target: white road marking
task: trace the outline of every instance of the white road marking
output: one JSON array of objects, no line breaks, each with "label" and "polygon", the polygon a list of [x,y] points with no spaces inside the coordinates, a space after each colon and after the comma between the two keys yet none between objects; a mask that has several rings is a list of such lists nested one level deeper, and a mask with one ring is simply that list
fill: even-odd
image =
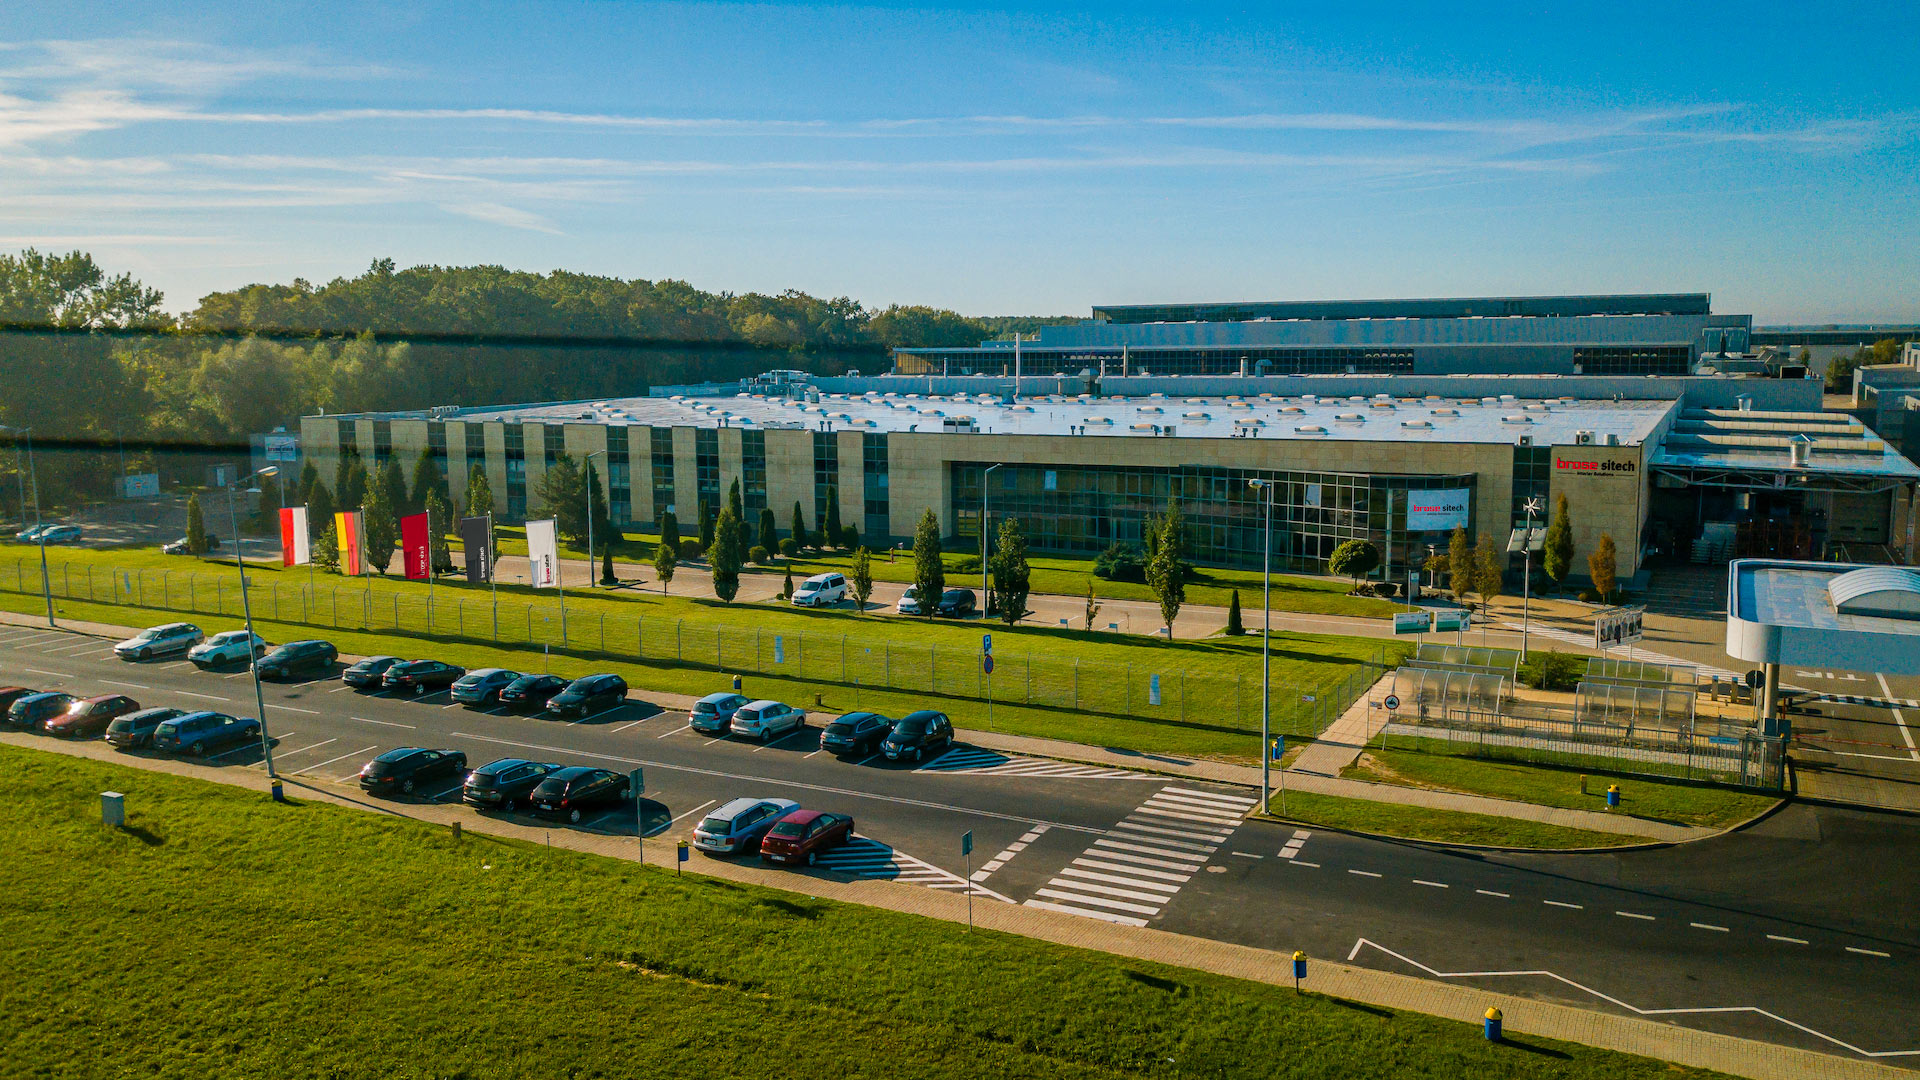
[{"label": "white road marking", "polygon": [[182,696],[192,697],[207,700],[226,702],[230,702],[233,700],[227,697],[183,691],[175,691]]},{"label": "white road marking", "polygon": [[1289,862],[1287,865],[1311,868],[1320,868],[1320,864],[1297,859]]},{"label": "white road marking", "polygon": [[803,726],[789,733],[789,734],[771,742],[765,742],[760,746],[755,748],[753,752],[757,753],[766,749],[776,746],[785,741],[799,735],[803,734],[810,729]]},{"label": "white road marking", "polygon": [[41,669],[23,668],[22,670],[30,673],[46,675],[61,678],[75,678],[76,676],[66,673]]},{"label": "white road marking", "polygon": [[[1906,722],[1903,712],[1899,709],[1889,710],[1897,725],[1911,757],[1915,760],[1920,760],[1920,748],[1916,748],[1916,742]],[[1892,698],[1892,692],[1883,673],[1876,673],[1876,677],[1885,697]]]},{"label": "white road marking", "polygon": [[1089,850],[1086,854],[1104,859],[1116,860],[1125,863],[1148,866],[1190,874],[1199,872],[1201,864],[1151,858],[1127,853],[1097,846],[1107,841],[1095,840],[1096,847]]},{"label": "white road marking", "polygon": [[105,685],[110,685],[122,687],[147,690],[153,688],[148,685],[102,679],[97,681]]},{"label": "white road marking", "polygon": [[1730,932],[1727,927],[1697,922],[1691,922],[1689,927],[1718,932]]},{"label": "white road marking", "polygon": [[382,726],[401,728],[412,730],[415,726],[402,723],[354,716],[349,719],[361,722]]},{"label": "white road marking", "polygon": [[1579,904],[1550,900],[1546,900],[1542,902],[1547,905],[1570,909],[1580,910],[1584,910],[1584,906]]},{"label": "white road marking", "polygon": [[1238,851],[1232,851],[1230,855],[1252,859],[1264,859],[1263,855]]},{"label": "white road marking", "polygon": [[673,729],[656,736],[656,738],[665,738],[691,728],[690,722],[680,727]]},{"label": "white road marking", "polygon": [[320,711],[275,703],[267,706],[269,708],[277,709],[312,715],[321,715]]},{"label": "white road marking", "polygon": [[368,746],[313,765],[305,767],[302,771],[316,770],[345,759],[353,757],[377,749],[377,746]]},{"label": "white road marking", "polygon": [[[1170,898],[1167,894],[1144,892],[1093,883],[1076,878],[1070,887],[1077,890],[1163,904]],[[1049,893],[1042,890],[1039,894],[1060,897],[1062,893]],[[1055,884],[1062,884],[1056,880]]]},{"label": "white road marking", "polygon": [[1428,887],[1432,887],[1445,889],[1451,887],[1447,884],[1419,879],[1411,879],[1414,884]]},{"label": "white road marking", "polygon": [[1632,912],[1621,910],[1615,910],[1617,916],[1647,921],[1657,921],[1655,916]]},{"label": "white road marking", "polygon": [[432,795],[425,796],[430,799],[437,800],[455,791],[461,790],[464,785],[464,781]]},{"label": "white road marking", "polygon": [[1114,913],[1030,899],[1025,902],[1025,906],[1079,916],[1095,918],[1130,926],[1143,927],[1147,925],[1147,921],[1141,918],[1126,916]]},{"label": "white road marking", "polygon": [[338,738],[331,738],[309,745],[296,750],[276,750],[280,757],[285,757],[290,756],[318,748],[338,741]]},{"label": "white road marking", "polygon": [[864,765],[883,755],[879,751],[863,759],[858,762],[854,763],[856,767]]},{"label": "white road marking", "polygon": [[1093,896],[1083,895],[1047,888],[1036,889],[1036,895],[1049,897],[1058,900],[1072,901],[1078,904],[1088,904],[1147,915],[1155,915],[1160,911],[1158,907]]},{"label": "white road marking", "polygon": [[711,799],[690,810],[670,819],[666,824],[661,827],[662,831],[681,820],[696,813],[700,812],[716,803],[718,799]]},{"label": "white road marking", "polygon": [[1766,938],[1770,940],[1786,943],[1805,945],[1809,944],[1808,940],[1772,934],[1766,934]]},{"label": "white road marking", "polygon": [[1193,875],[1189,874],[1146,869],[1120,862],[1109,862],[1093,858],[1081,857],[1073,860],[1072,865],[1133,875],[1144,878],[1180,883],[1189,882]]},{"label": "white road marking", "polygon": [[1483,889],[1475,889],[1477,894],[1501,898],[1512,898],[1509,893]]},{"label": "white road marking", "polygon": [[[1159,842],[1178,847],[1182,847],[1211,852],[1224,837],[1185,830],[1176,830],[1128,821],[1122,821],[1114,826],[1114,830],[1125,830],[1130,833],[1149,834]],[[1166,839],[1160,837],[1178,837],[1182,840]]]},{"label": "white road marking", "polygon": [[1846,952],[1883,958],[1890,958],[1890,954],[1886,952],[1882,951],[1846,946]]},{"label": "white road marking", "polygon": [[618,733],[629,729],[642,723],[647,722],[645,718],[639,720],[633,721],[619,727],[612,729],[611,733]]},{"label": "white road marking", "polygon": [[1164,894],[1164,898],[1169,899],[1180,890],[1180,885],[1141,880],[1128,877],[1068,867],[1061,870],[1061,876],[1117,884],[1123,884],[1138,889],[1150,890],[1157,893]]},{"label": "white road marking", "polygon": [[257,749],[259,745],[257,739],[249,738],[249,739],[230,749],[208,757],[204,760],[213,761],[249,749]]},{"label": "white road marking", "polygon": [[354,687],[346,685],[327,690],[328,693],[336,693],[350,691],[355,689]]},{"label": "white road marking", "polygon": [[1363,876],[1373,878],[1381,878],[1382,874],[1374,872],[1354,869],[1348,869],[1347,872],[1352,875]]}]

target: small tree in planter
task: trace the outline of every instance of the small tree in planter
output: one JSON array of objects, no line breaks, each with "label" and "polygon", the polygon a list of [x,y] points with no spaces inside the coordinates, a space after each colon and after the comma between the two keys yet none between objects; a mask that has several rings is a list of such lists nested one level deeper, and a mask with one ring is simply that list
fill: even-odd
[{"label": "small tree in planter", "polygon": [[871,555],[867,548],[861,546],[855,550],[848,578],[856,603],[857,611],[864,612],[873,587],[873,579],[871,567]]},{"label": "small tree in planter", "polygon": [[1379,549],[1369,540],[1356,538],[1344,542],[1335,549],[1329,558],[1328,569],[1332,574],[1348,576],[1357,589],[1359,579],[1378,567],[1381,559]]}]

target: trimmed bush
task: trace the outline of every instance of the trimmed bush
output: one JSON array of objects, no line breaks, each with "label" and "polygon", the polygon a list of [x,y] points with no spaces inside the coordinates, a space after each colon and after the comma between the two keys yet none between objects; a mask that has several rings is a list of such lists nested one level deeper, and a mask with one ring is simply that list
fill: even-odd
[{"label": "trimmed bush", "polygon": [[799,545],[793,537],[783,537],[778,542],[778,548],[780,555],[789,559],[795,557],[799,550]]},{"label": "trimmed bush", "polygon": [[681,541],[679,551],[680,558],[685,561],[698,560],[704,556],[704,548],[698,540],[693,538],[686,538]]},{"label": "trimmed bush", "polygon": [[1581,657],[1552,650],[1545,652],[1535,651],[1530,653],[1525,663],[1519,665],[1518,674],[1523,684],[1532,688],[1553,691],[1571,691],[1576,687],[1584,671],[1584,663]]},{"label": "trimmed bush", "polygon": [[1124,542],[1115,542],[1099,554],[1094,561],[1093,574],[1101,579],[1145,583],[1146,555],[1137,546]]},{"label": "trimmed bush", "polygon": [[759,565],[767,565],[771,560],[771,556],[766,547],[756,544],[749,551],[749,557],[752,562]]}]

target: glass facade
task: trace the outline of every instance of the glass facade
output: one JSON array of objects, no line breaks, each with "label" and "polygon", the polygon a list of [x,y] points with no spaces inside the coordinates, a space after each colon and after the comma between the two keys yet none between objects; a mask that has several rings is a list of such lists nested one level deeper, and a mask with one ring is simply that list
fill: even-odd
[{"label": "glass facade", "polygon": [[544,454],[543,459],[546,466],[551,467],[565,450],[564,435],[564,426],[556,424],[542,425],[543,431]]},{"label": "glass facade", "polygon": [[1552,451],[1550,446],[1515,446],[1513,453],[1511,520],[1514,528],[1525,528],[1526,520],[1525,506],[1528,498],[1537,497],[1544,509],[1535,521],[1536,526],[1544,527],[1547,515],[1551,513],[1549,497]]},{"label": "glass facade", "polygon": [[1589,347],[1574,350],[1574,362],[1579,373],[1587,375],[1687,375],[1690,369],[1691,350],[1686,346]]},{"label": "glass facade", "polygon": [[675,502],[674,459],[673,432],[671,428],[655,427],[650,429],[650,455],[654,510],[657,524],[660,516],[670,512],[677,513]]},{"label": "glass facade", "polygon": [[[1095,553],[1116,542],[1142,544],[1142,528],[1149,515],[1161,514],[1172,496],[1183,514],[1188,558],[1198,564],[1249,567],[1260,566],[1265,495],[1247,483],[1252,477],[1274,481],[1273,536],[1275,567],[1324,572],[1324,561],[1340,543],[1356,538],[1369,538],[1390,554],[1390,566],[1404,568],[1409,557],[1424,558],[1427,543],[1445,544],[1446,533],[1406,533],[1407,489],[1474,488],[1473,474],[1402,476],[1188,467],[1164,468],[1007,464],[994,471],[991,511],[996,521],[1010,515],[1020,521],[1034,549]],[[979,521],[984,464],[958,462],[950,464],[956,534],[974,536]]]},{"label": "glass facade", "polygon": [[370,471],[376,471],[383,466],[392,453],[391,422],[384,420],[373,420],[374,455]]},{"label": "glass facade", "polygon": [[608,506],[610,519],[615,525],[623,527],[630,525],[632,516],[631,477],[629,454],[628,428],[624,426],[610,426],[606,429],[607,435],[606,469],[609,493]]},{"label": "glass facade", "polygon": [[524,521],[527,513],[527,493],[524,442],[526,428],[520,424],[506,424],[504,431],[505,436],[506,498],[505,516],[510,521]]},{"label": "glass facade", "polygon": [[815,431],[813,435],[814,453],[814,515],[813,527],[816,532],[823,528],[827,520],[827,508],[837,489],[839,468],[837,435],[831,432]]},{"label": "glass facade", "polygon": [[[1304,347],[1242,346],[1205,348],[1142,347],[1123,350],[1117,347],[1066,349],[1031,348],[1024,353],[1025,371],[1032,374],[1088,370],[1115,375],[1234,375],[1244,370],[1248,375],[1411,373],[1415,367],[1412,349],[1384,347]],[[976,349],[926,350],[896,354],[896,371],[905,374],[1012,374],[1013,352],[1010,348],[984,353]]]},{"label": "glass facade", "polygon": [[749,528],[757,530],[759,512],[767,507],[767,474],[765,440],[765,432],[758,430],[745,430],[741,432],[743,506]]},{"label": "glass facade", "polygon": [[722,505],[718,443],[718,430],[711,428],[703,428],[695,430],[697,497],[706,514],[716,518]]},{"label": "glass facade", "polygon": [[341,454],[344,455],[349,447],[358,449],[357,422],[351,419],[342,419],[337,421],[337,436]]},{"label": "glass facade", "polygon": [[862,433],[864,501],[864,519],[862,534],[868,547],[876,547],[888,544],[890,536],[890,506],[887,437],[884,433]]},{"label": "glass facade", "polygon": [[467,468],[469,474],[475,465],[483,466],[486,460],[485,451],[485,429],[482,423],[466,423],[463,425]]},{"label": "glass facade", "polygon": [[444,479],[448,474],[448,448],[446,424],[444,421],[430,421],[428,425],[428,448],[429,454],[438,473]]}]

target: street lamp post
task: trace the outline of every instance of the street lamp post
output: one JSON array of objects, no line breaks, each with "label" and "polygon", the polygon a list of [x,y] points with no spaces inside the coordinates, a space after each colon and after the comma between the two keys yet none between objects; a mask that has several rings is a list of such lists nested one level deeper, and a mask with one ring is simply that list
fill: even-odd
[{"label": "street lamp post", "polygon": [[[1273,481],[1249,478],[1249,487],[1262,491],[1265,499],[1264,515],[1263,568],[1263,614],[1261,710],[1262,811],[1266,812],[1269,796],[1271,759],[1270,704],[1271,681],[1270,672],[1270,583],[1271,537],[1274,485]],[[1284,770],[1282,776],[1282,810],[1285,814]]]},{"label": "street lamp post", "polygon": [[252,622],[241,539],[237,524],[237,510],[235,504],[234,487],[260,477],[273,477],[278,475],[278,467],[270,465],[260,469],[228,487],[230,520],[230,527],[234,541],[235,557],[239,575],[245,625],[249,640],[249,662],[259,718],[259,735],[267,776],[271,780],[278,779],[274,765],[258,665],[258,657],[251,654],[257,643]]},{"label": "street lamp post", "polygon": [[1528,497],[1524,505],[1526,520],[1526,529],[1523,540],[1523,637],[1521,655],[1521,661],[1525,661],[1527,657],[1530,599],[1532,522],[1535,514],[1541,510],[1542,504],[1538,496]]},{"label": "street lamp post", "polygon": [[589,587],[593,587],[598,573],[594,565],[595,557],[592,504],[594,478],[590,468],[592,459],[597,456],[606,456],[608,452],[604,450],[590,452],[585,456],[584,463],[588,470],[587,481],[587,489],[585,493],[588,543]]},{"label": "street lamp post", "polygon": [[982,477],[981,553],[982,589],[981,603],[987,605],[989,588],[988,583],[988,565],[989,543],[988,532],[990,487],[988,479],[993,471],[1001,467],[1002,463],[997,463],[986,468]]}]

